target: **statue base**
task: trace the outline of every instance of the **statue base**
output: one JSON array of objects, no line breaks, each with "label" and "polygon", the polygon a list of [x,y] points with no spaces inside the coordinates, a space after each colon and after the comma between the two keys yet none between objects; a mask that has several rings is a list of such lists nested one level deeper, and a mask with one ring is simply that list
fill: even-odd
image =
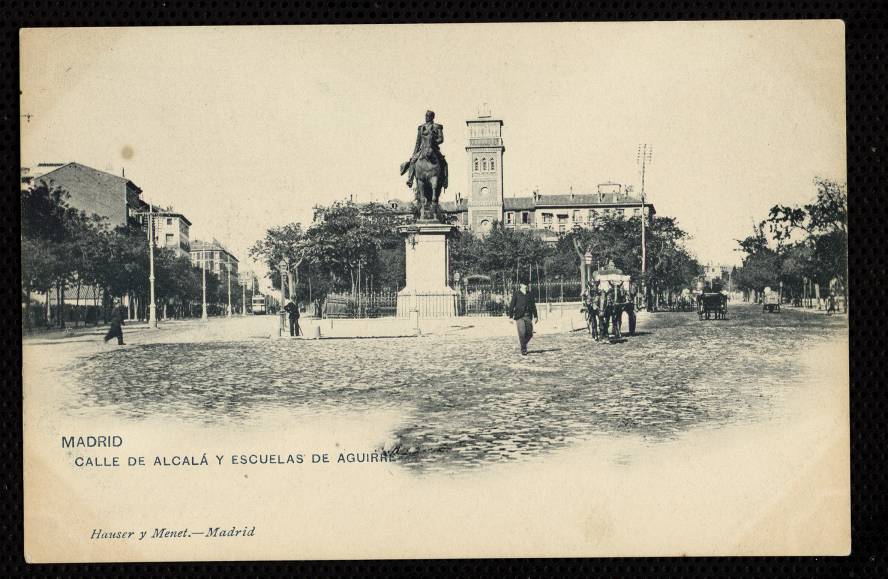
[{"label": "statue base", "polygon": [[398,293],[397,304],[397,316],[402,317],[411,317],[415,314],[419,317],[453,317],[458,315],[458,293],[449,287],[449,238],[456,229],[453,225],[441,223],[437,221],[423,221],[399,227],[399,233],[405,236],[406,264],[406,286]]}]

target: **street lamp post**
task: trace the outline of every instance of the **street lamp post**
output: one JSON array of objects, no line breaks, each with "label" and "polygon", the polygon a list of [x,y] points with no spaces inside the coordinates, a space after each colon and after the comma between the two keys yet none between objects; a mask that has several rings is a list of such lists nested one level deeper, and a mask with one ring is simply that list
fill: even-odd
[{"label": "street lamp post", "polygon": [[208,321],[207,305],[206,284],[206,251],[205,249],[201,251],[202,273],[202,321]]},{"label": "street lamp post", "polygon": [[587,249],[584,255],[584,262],[585,266],[583,272],[584,273],[583,280],[584,286],[581,291],[582,292],[586,291],[586,286],[590,282],[586,281],[589,280],[591,266],[594,258],[591,249]]},{"label": "street lamp post", "polygon": [[227,316],[229,319],[232,317],[231,286],[231,278],[230,255],[227,259],[228,262],[226,267],[227,271],[228,300]]},{"label": "street lamp post", "polygon": [[149,204],[148,223],[149,259],[150,304],[149,305],[149,327],[157,327],[155,287],[154,254],[154,239],[153,206]]},{"label": "street lamp post", "polygon": [[288,265],[286,261],[282,260],[279,267],[281,280],[280,283],[281,287],[280,294],[280,303],[281,307],[280,314],[280,332],[283,333],[286,327],[286,319],[287,313],[283,308],[285,304],[286,297],[285,288],[285,284],[287,280],[288,269]]},{"label": "street lamp post", "polygon": [[247,281],[245,277],[242,281],[243,281],[242,286],[242,314],[241,312],[242,317],[246,317],[246,285]]},{"label": "street lamp post", "polygon": [[157,327],[155,288],[154,257],[154,240],[153,207],[150,203],[148,212],[137,212],[133,215],[147,216],[147,236],[149,252],[149,273],[150,299],[148,315],[149,327]]}]

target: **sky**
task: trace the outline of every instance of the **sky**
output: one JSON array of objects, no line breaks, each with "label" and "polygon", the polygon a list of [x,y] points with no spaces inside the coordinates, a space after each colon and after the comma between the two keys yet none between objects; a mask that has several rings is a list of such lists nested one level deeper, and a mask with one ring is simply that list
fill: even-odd
[{"label": "sky", "polygon": [[654,156],[645,176],[645,189],[658,214],[672,216],[692,235],[687,245],[703,263],[739,264],[736,239],[746,237],[774,203],[803,204],[815,198],[814,176],[846,180],[844,28],[840,21],[773,22],[477,24],[362,26],[224,27],[29,29],[21,31],[21,110],[33,116],[22,124],[22,165],[73,161],[126,176],[143,189],[144,200],[180,211],[192,222],[191,239],[217,238],[242,260],[242,269],[265,270],[249,263],[248,249],[270,227],[295,221],[310,224],[312,207],[353,196],[358,201],[412,198],[397,167],[409,157],[426,108],[434,110],[446,137],[441,149],[450,163],[450,185],[442,200],[467,192],[466,123],[485,104],[504,124],[504,195],[528,195],[536,187],[541,193],[592,192],[598,183],[613,181],[641,188],[636,153],[639,143],[652,143]]}]

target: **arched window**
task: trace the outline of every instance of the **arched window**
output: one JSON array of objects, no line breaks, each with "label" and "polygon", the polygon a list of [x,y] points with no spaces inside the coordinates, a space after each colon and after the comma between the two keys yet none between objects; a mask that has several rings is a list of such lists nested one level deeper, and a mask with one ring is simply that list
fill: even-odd
[{"label": "arched window", "polygon": [[478,158],[475,158],[474,163],[474,171],[476,171],[476,173],[479,169],[479,162]]},{"label": "arched window", "polygon": [[490,170],[493,171],[495,170],[495,160],[496,159],[492,158],[490,160]]},{"label": "arched window", "polygon": [[487,171],[487,160],[488,159],[484,158],[482,160],[482,169],[483,171]]}]

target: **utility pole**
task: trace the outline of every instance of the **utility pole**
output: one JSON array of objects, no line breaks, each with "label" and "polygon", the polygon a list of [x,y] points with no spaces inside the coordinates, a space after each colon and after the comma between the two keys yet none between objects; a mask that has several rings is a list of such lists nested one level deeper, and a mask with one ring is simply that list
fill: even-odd
[{"label": "utility pole", "polygon": [[638,146],[637,161],[641,166],[641,255],[642,293],[646,310],[648,307],[648,302],[646,282],[646,210],[645,181],[646,169],[646,165],[652,161],[652,144],[642,144]]},{"label": "utility pole", "polygon": [[202,297],[202,321],[208,321],[207,307],[206,284],[206,251],[205,248],[202,252]]}]

